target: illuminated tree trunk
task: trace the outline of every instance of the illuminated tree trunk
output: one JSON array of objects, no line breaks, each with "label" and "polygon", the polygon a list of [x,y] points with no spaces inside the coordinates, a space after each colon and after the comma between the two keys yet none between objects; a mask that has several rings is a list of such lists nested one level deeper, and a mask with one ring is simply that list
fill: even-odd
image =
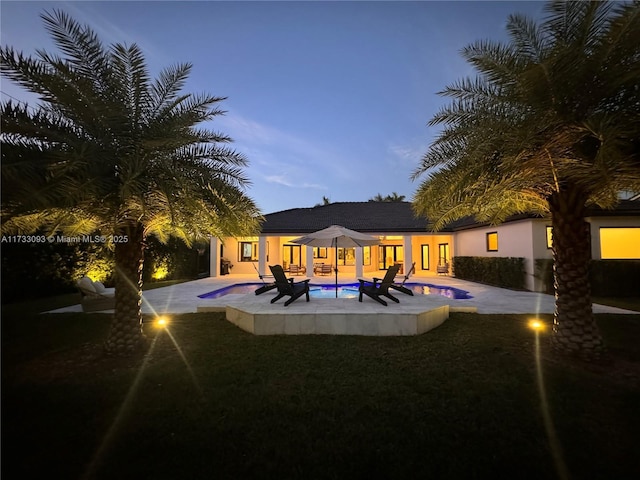
[{"label": "illuminated tree trunk", "polygon": [[566,187],[550,196],[549,203],[552,217],[555,303],[552,344],[558,351],[596,360],[604,351],[603,340],[593,317],[589,271],[591,257],[590,230],[589,224],[585,220],[585,197],[579,189],[574,187]]},{"label": "illuminated tree trunk", "polygon": [[115,238],[115,265],[116,269],[115,284],[115,310],[114,317],[108,337],[105,344],[105,349],[108,353],[118,355],[127,355],[141,350],[144,346],[144,336],[142,330],[142,315],[141,311],[142,291],[142,278],[144,243],[143,226],[135,224],[123,230]]}]

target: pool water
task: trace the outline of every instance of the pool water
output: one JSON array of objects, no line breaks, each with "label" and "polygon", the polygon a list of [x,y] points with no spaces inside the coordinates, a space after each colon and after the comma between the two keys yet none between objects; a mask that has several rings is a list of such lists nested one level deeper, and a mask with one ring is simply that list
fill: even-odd
[{"label": "pool water", "polygon": [[[467,291],[447,286],[440,286],[423,283],[407,283],[403,286],[413,291],[416,295],[420,294],[425,295],[438,295],[453,299],[467,299],[472,298]],[[261,283],[242,283],[229,286],[206,293],[198,296],[199,298],[208,299],[219,298],[229,294],[243,294],[254,293],[257,288],[264,285]],[[310,296],[313,298],[335,298],[335,285],[318,285],[310,284]],[[357,298],[359,283],[351,284],[338,284],[338,298]],[[401,295],[401,292],[395,292]]]}]

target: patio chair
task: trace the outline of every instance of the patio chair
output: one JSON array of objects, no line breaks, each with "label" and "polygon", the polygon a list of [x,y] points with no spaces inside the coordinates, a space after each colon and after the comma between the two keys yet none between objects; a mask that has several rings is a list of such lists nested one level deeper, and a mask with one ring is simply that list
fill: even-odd
[{"label": "patio chair", "polygon": [[273,303],[285,296],[292,297],[283,304],[287,306],[306,293],[306,301],[309,301],[309,279],[299,282],[294,282],[292,278],[287,279],[283,269],[281,265],[268,266],[269,267],[274,277],[277,290],[278,290],[278,295],[270,301]]},{"label": "patio chair", "polygon": [[318,273],[321,275],[330,275],[332,272],[332,265],[321,264],[319,269],[317,273]]},{"label": "patio chair", "polygon": [[255,270],[263,284],[264,285],[255,290],[255,295],[259,295],[266,292],[276,288],[275,281],[270,281],[269,283],[265,282],[264,278],[273,278],[273,275],[262,275],[253,263],[252,264]]},{"label": "patio chair", "polygon": [[298,265],[290,264],[289,267],[289,273],[293,275],[298,275],[307,273],[306,272],[306,267]]},{"label": "patio chair", "polygon": [[406,282],[413,273],[415,273],[415,262],[413,262],[411,267],[407,274],[404,277],[403,281],[399,284],[395,283],[389,286],[391,288],[406,294],[412,296],[414,295],[413,291],[408,288],[404,286]]},{"label": "patio chair", "polygon": [[445,274],[443,275],[448,275],[449,273],[449,264],[448,262],[444,262],[446,263],[437,266],[437,274],[440,275]]},{"label": "patio chair", "polygon": [[[388,268],[387,272],[383,279],[374,278],[372,283],[365,280],[359,279],[360,284],[359,289],[359,302],[362,302],[363,294],[366,295],[385,306],[387,306],[387,302],[379,297],[383,296],[388,298],[396,303],[400,303],[398,299],[389,293],[389,288],[393,285],[394,279],[397,274],[399,269],[399,265],[395,265]],[[366,285],[368,283],[371,285]]]},{"label": "patio chair", "polygon": [[100,282],[93,282],[90,278],[85,276],[80,279],[76,282],[76,287],[80,291],[81,297],[81,304],[83,312],[92,312],[106,310],[111,310],[115,308],[115,288],[107,288]]}]

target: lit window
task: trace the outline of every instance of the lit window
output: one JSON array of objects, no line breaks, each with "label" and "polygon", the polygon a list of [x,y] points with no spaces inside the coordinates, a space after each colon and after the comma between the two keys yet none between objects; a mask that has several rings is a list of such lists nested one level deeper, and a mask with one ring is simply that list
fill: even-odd
[{"label": "lit window", "polygon": [[250,262],[258,260],[258,242],[239,242],[239,262]]},{"label": "lit window", "polygon": [[498,251],[498,233],[496,232],[491,232],[486,234],[487,247],[487,251]]},{"label": "lit window", "polygon": [[421,266],[422,270],[429,270],[430,266],[429,257],[429,245],[424,243],[421,247],[422,251],[422,262]]},{"label": "lit window", "polygon": [[601,259],[640,259],[640,227],[618,228],[600,228]]},{"label": "lit window", "polygon": [[367,266],[372,264],[371,263],[371,247],[369,246],[364,246],[363,249],[363,265]]},{"label": "lit window", "polygon": [[553,229],[551,226],[547,226],[546,229],[546,244],[548,249],[551,249],[553,244],[552,243],[553,237],[552,235]]},{"label": "lit window", "polygon": [[351,265],[355,265],[355,248],[338,248],[338,260],[337,265],[344,265],[348,266]]},{"label": "lit window", "polygon": [[321,258],[326,259],[327,257],[327,248],[325,247],[314,247],[313,250],[313,258]]}]

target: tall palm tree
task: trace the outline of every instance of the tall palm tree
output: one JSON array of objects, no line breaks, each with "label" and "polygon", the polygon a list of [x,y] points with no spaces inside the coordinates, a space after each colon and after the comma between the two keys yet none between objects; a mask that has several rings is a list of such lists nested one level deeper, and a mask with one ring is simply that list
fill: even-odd
[{"label": "tall palm tree", "polygon": [[223,113],[217,106],[224,98],[204,94],[198,95],[181,92],[191,69],[191,64],[180,64],[164,69],[155,80],[150,78],[143,54],[138,46],[115,44],[105,47],[90,27],[79,24],[61,11],[41,14],[44,24],[63,56],[39,50],[35,57],[28,57],[10,47],[1,47],[0,56],[2,74],[40,97],[35,107],[9,101],[2,104],[2,232],[60,232],[71,235],[101,233],[115,250],[115,314],[105,346],[108,352],[121,353],[133,352],[144,344],[141,323],[142,272],[145,237],[152,234],[164,241],[172,235],[181,238],[187,243],[196,238],[256,234],[261,218],[259,210],[245,192],[248,181],[242,172],[247,160],[226,145],[231,138],[198,125]]},{"label": "tall palm tree", "polygon": [[430,125],[443,125],[443,129],[423,158],[413,179],[427,173],[414,198],[415,210],[431,219],[436,229],[457,218],[472,214],[480,221],[500,222],[511,214],[528,212],[551,216],[553,228],[554,279],[556,299],[552,343],[562,351],[597,357],[603,349],[603,342],[593,317],[588,271],[591,253],[589,227],[585,219],[585,209],[592,204],[608,209],[616,205],[618,191],[640,191],[640,3],[575,2],[553,1],[545,6],[546,16],[540,24],[520,15],[511,15],[508,20],[509,43],[479,41],[465,48],[461,53],[478,71],[477,77],[460,80],[439,93],[453,100],[431,119]]}]

